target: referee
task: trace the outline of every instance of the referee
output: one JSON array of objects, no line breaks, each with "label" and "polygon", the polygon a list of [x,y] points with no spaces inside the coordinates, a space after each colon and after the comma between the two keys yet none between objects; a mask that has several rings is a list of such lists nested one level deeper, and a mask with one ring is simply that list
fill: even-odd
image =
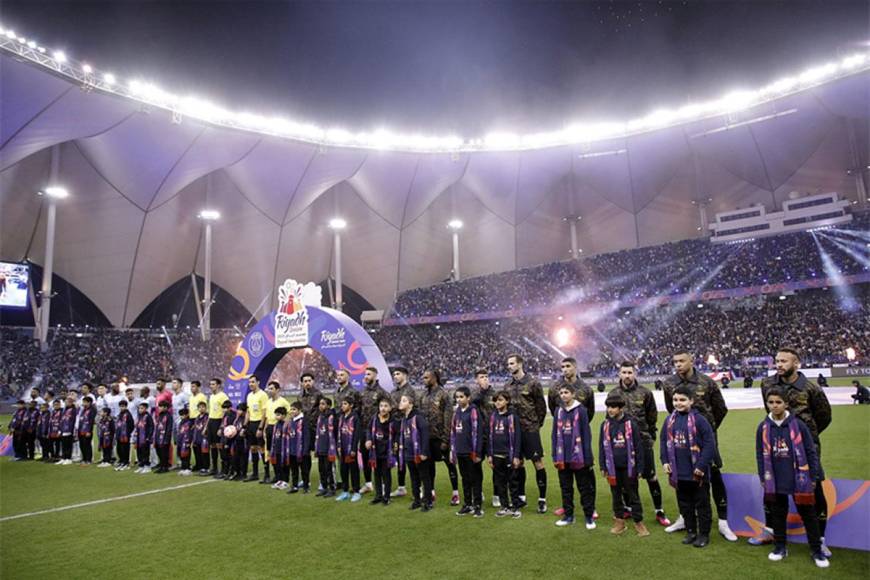
[{"label": "referee", "polygon": [[211,395],[208,401],[208,416],[207,433],[209,445],[211,461],[211,469],[207,475],[218,478],[220,474],[218,467],[218,459],[221,447],[220,428],[224,412],[222,406],[224,402],[229,400],[227,395],[223,391],[221,379],[217,378],[210,379],[210,389]]},{"label": "referee", "polygon": [[265,467],[265,444],[264,435],[266,423],[266,411],[269,401],[269,396],[260,387],[259,379],[253,375],[248,378],[249,392],[246,399],[247,407],[245,418],[245,433],[250,449],[253,472],[242,481],[257,481],[259,477],[259,460],[263,460]]}]

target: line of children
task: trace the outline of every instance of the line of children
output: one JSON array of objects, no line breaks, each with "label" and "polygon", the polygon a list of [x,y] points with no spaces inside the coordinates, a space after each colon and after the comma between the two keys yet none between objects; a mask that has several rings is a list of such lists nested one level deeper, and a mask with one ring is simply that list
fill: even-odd
[{"label": "line of children", "polygon": [[[368,425],[362,425],[350,399],[343,399],[338,416],[333,412],[329,398],[320,399],[313,442],[300,403],[277,409],[269,460],[275,469],[274,489],[309,492],[312,451],[317,455],[321,486],[318,496],[335,496],[334,465],[339,458],[343,488],[336,501],[360,502],[359,441],[363,439],[374,476],[374,504],[390,505],[393,466],[406,466],[412,479],[412,510],[430,511],[433,507],[428,424],[415,408],[415,396],[406,394],[399,398],[399,420],[394,417],[391,398],[379,398],[378,412]],[[786,526],[790,495],[805,526],[814,564],[825,569],[830,563],[822,551],[814,490],[824,475],[809,428],[788,410],[787,396],[776,386],[765,395],[770,414],[757,426],[756,441],[758,472],[776,543],[768,559],[777,562],[788,556]],[[522,435],[518,416],[510,409],[511,395],[504,389],[493,396],[494,409],[486,426],[467,386],[456,389],[456,406],[450,427],[450,461],[460,467],[464,504],[457,514],[482,517],[482,461],[486,454],[493,471],[494,488],[501,506],[495,517],[521,517],[517,470],[522,464]],[[674,410],[663,423],[660,435],[661,462],[676,493],[680,513],[687,526],[683,543],[702,548],[708,545],[712,521],[710,498],[710,465],[717,452],[711,425],[693,406],[693,389],[680,384],[673,391]],[[605,401],[607,416],[600,428],[598,453],[601,472],[611,487],[614,519],[611,534],[624,534],[629,513],[639,537],[648,536],[637,484],[647,465],[638,421],[625,412],[626,400],[613,392]],[[557,526],[574,524],[574,485],[578,487],[587,529],[595,529],[592,440],[585,408],[575,400],[572,388],[563,385],[558,392],[561,402],[552,428],[552,458],[559,473],[564,513]],[[69,465],[74,435],[82,443],[83,463],[88,464],[95,409],[90,397],[83,398],[81,411],[69,397],[63,410],[59,399],[29,409],[21,400],[10,425],[17,457],[29,458],[27,441],[38,438],[46,460],[62,457],[57,463]],[[103,407],[97,429],[103,467],[112,464],[113,443],[117,443],[118,471],[129,469],[131,440],[135,437],[140,474],[150,472],[150,446],[155,445],[160,462],[157,473],[167,472],[173,421],[164,400],[155,419],[148,411],[148,403],[140,403],[136,422],[122,399],[117,420]],[[231,480],[245,480],[248,447],[243,428],[247,405],[242,403],[234,410],[226,399],[220,433],[224,451],[222,477]],[[199,468],[208,453],[206,402],[200,402],[198,420],[189,419],[189,409],[181,409],[176,444],[182,463],[181,475],[189,475],[191,446],[195,451]]]}]

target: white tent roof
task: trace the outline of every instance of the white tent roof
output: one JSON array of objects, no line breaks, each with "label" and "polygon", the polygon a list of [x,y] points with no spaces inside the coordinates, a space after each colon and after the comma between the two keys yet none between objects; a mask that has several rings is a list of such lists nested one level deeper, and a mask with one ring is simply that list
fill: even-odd
[{"label": "white tent roof", "polygon": [[330,147],[222,127],[186,118],[175,124],[171,112],[117,96],[87,90],[44,69],[3,54],[0,63],[0,259],[43,261],[45,217],[37,190],[47,185],[53,145],[60,154],[59,179],[72,194],[59,205],[55,271],[88,295],[115,325],[129,325],[150,301],[177,279],[203,269],[202,228],[196,214],[204,207],[218,209],[223,217],[215,227],[214,280],[253,312],[284,277],[318,281],[330,274],[333,245],[328,220],[338,214],[349,222],[343,234],[343,281],[379,308],[389,306],[397,291],[441,281],[451,269],[451,243],[447,221],[462,218],[461,269],[463,276],[479,275],[568,258],[570,246],[565,215],[582,214],[578,236],[585,255],[696,237],[700,218],[692,201],[712,198],[709,214],[752,204],[778,205],[792,192],[835,191],[856,200],[850,132],[866,165],[870,72],[856,74],[736,113],[609,141],[522,151],[402,152]]}]

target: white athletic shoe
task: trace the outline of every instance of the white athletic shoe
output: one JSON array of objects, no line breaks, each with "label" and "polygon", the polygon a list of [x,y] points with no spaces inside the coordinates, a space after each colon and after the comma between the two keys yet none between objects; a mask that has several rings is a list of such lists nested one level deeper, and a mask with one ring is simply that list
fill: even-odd
[{"label": "white athletic shoe", "polygon": [[500,500],[498,496],[494,496],[492,499],[492,507],[496,508],[500,508],[501,506]]},{"label": "white athletic shoe", "polygon": [[65,459],[64,465],[72,465],[74,463],[73,460],[69,459],[67,459],[66,461]]},{"label": "white athletic shoe", "polygon": [[360,490],[360,494],[364,494],[369,493],[373,491],[373,486],[371,482],[366,482],[362,487]]},{"label": "white athletic shoe", "polygon": [[727,519],[718,519],[718,528],[719,532],[727,541],[732,542],[737,542],[738,538],[730,528]]},{"label": "white athletic shoe", "polygon": [[407,496],[408,492],[405,486],[400,486],[394,491],[390,494],[390,497],[394,498]]},{"label": "white athletic shoe", "polygon": [[827,558],[831,558],[832,557],[832,553],[831,551],[826,544],[825,539],[823,536],[821,539],[821,548],[820,550],[822,554],[823,555]]},{"label": "white athletic shoe", "polygon": [[142,474],[146,474],[151,473],[151,468],[150,466],[146,466],[142,468]]},{"label": "white athletic shoe", "polygon": [[683,517],[679,516],[675,522],[669,526],[665,528],[665,533],[672,533],[680,531],[685,529],[685,521]]}]

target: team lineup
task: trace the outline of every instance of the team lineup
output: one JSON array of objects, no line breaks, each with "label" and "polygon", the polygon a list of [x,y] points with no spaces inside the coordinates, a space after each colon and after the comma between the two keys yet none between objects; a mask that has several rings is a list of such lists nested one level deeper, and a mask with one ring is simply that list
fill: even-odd
[{"label": "team lineup", "polygon": [[[410,495],[410,510],[429,511],[435,507],[434,481],[438,462],[447,469],[457,516],[484,517],[484,463],[492,473],[492,504],[497,518],[520,519],[527,504],[527,471],[533,467],[538,496],[536,513],[546,515],[548,482],[542,436],[549,436],[562,499],[557,527],[575,524],[575,486],[586,530],[598,528],[595,506],[598,473],[611,489],[613,523],[609,533],[622,536],[632,524],[637,537],[648,537],[638,483],[646,479],[657,521],[668,533],[686,531],[681,543],[700,548],[709,545],[715,504],[718,532],[726,541],[738,541],[728,525],[728,503],[716,433],[729,411],[717,383],[694,368],[692,354],[678,351],[673,356],[674,373],[663,384],[668,415],[660,425],[652,392],[638,383],[633,362],[621,363],[618,385],[606,395],[606,416],[599,430],[595,453],[590,425],[595,409],[593,390],[581,380],[573,357],[561,362],[562,377],[546,393],[538,380],[523,371],[523,357],[511,354],[506,362],[510,378],[500,389],[492,386],[485,370],[475,372],[475,389],[463,385],[448,393],[437,370],[427,369],[422,373],[423,390],[412,388],[407,367],[392,368],[393,392],[381,388],[376,368],[366,368],[363,389],[355,389],[346,370],[338,370],[334,400],[323,396],[310,372],[301,374],[299,399],[291,402],[281,395],[281,386],[273,380],[263,388],[256,376],[249,377],[246,399],[234,407],[219,378],[210,380],[208,397],[197,380],[191,381],[189,394],[180,379],[158,380],[155,397],[147,386],[136,395],[133,389],[82,384],[81,392],[60,390],[59,396],[33,388],[29,402],[19,401],[10,426],[17,460],[34,459],[37,442],[44,462],[71,465],[76,447],[85,466],[94,462],[94,444],[101,455],[99,467],[163,474],[171,471],[177,454],[177,474],[265,484],[291,494],[312,492],[312,455],[316,457],[319,479],[316,496],[357,504],[367,492],[374,495],[369,504],[388,506],[397,498]],[[831,423],[831,408],[823,391],[801,374],[799,353],[785,347],[776,354],[776,374],[764,380],[761,391],[768,416],[758,425],[755,442],[759,481],[764,493],[765,531],[749,543],[772,543],[771,562],[787,557],[786,528],[790,495],[804,524],[814,564],[828,568],[831,554],[824,542],[827,514],[819,434]],[[665,515],[656,466],[656,440],[659,462],[676,496],[680,516],[672,523]],[[553,419],[551,433],[541,435],[549,411]]]}]

